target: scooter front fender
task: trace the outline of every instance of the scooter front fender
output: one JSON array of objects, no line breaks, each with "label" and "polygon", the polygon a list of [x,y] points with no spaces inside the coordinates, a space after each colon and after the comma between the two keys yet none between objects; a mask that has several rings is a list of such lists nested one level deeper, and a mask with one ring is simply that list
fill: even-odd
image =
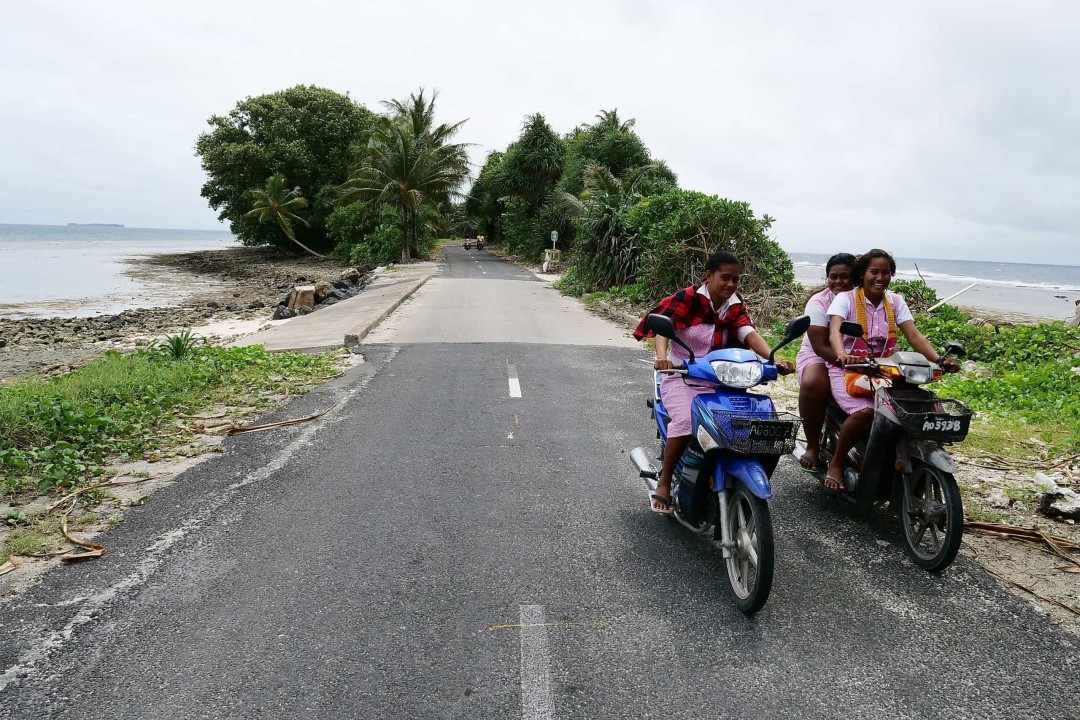
[{"label": "scooter front fender", "polygon": [[740,480],[753,495],[764,500],[769,500],[772,494],[769,476],[760,462],[756,459],[735,455],[720,454],[716,461],[714,476],[714,491],[718,492],[726,488],[726,476],[730,475]]},{"label": "scooter front fender", "polygon": [[904,437],[897,445],[897,451],[904,473],[912,472],[911,459],[918,459],[949,474],[955,475],[958,470],[957,464],[946,450],[940,445],[931,441],[919,441]]}]

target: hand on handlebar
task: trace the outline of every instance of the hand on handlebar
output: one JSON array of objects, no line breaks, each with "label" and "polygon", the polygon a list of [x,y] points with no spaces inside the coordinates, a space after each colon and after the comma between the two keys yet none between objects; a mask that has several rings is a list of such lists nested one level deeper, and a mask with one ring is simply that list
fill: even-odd
[{"label": "hand on handlebar", "polygon": [[782,375],[787,375],[795,372],[795,364],[790,361],[780,360],[775,363],[779,374]]},{"label": "hand on handlebar", "polygon": [[846,353],[839,353],[835,362],[836,366],[843,367],[847,365],[865,362],[868,358],[848,354]]},{"label": "hand on handlebar", "polygon": [[657,358],[654,363],[654,370],[669,370],[674,368],[674,365],[670,359],[666,359]]},{"label": "hand on handlebar", "polygon": [[956,373],[960,371],[960,363],[956,360],[952,358],[940,358],[938,363],[944,372],[951,373]]}]

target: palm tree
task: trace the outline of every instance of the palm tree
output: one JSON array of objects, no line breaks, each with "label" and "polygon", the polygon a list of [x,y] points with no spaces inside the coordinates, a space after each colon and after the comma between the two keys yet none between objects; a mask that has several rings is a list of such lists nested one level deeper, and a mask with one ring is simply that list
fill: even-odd
[{"label": "palm tree", "polygon": [[276,222],[288,239],[309,253],[321,258],[326,257],[309,248],[296,239],[291,222],[296,221],[308,227],[308,222],[293,212],[308,206],[307,202],[300,192],[300,187],[287,190],[284,174],[276,173],[268,178],[266,188],[254,188],[250,192],[254,199],[253,208],[242,217],[249,219],[256,219],[260,222]]},{"label": "palm tree", "polygon": [[403,237],[402,261],[411,260],[410,237],[415,244],[418,239],[420,210],[426,205],[436,205],[461,195],[460,186],[469,174],[469,163],[465,144],[447,142],[464,123],[434,126],[434,96],[427,100],[422,89],[419,95],[411,95],[407,101],[389,101],[384,104],[390,111],[373,133],[364,158],[340,188],[339,205],[346,205],[356,201],[381,202],[395,207],[401,213]]},{"label": "palm tree", "polygon": [[662,171],[660,164],[650,163],[630,169],[619,179],[608,168],[597,165],[587,166],[584,173],[584,189],[576,203],[572,195],[564,194],[559,204],[567,215],[575,217],[579,230],[577,251],[582,257],[586,280],[600,290],[632,282],[637,276],[641,260],[642,242],[623,225],[627,211],[643,199],[640,188],[654,174]]}]

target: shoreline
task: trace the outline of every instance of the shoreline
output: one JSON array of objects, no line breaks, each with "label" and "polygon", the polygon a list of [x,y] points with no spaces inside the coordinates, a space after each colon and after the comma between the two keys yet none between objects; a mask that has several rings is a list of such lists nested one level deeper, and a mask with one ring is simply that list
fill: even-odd
[{"label": "shoreline", "polygon": [[131,308],[110,314],[12,317],[3,315],[4,306],[0,306],[0,383],[33,374],[57,375],[72,370],[112,350],[125,351],[148,347],[155,338],[189,328],[196,334],[218,344],[285,321],[272,321],[273,310],[294,285],[338,280],[349,265],[338,260],[292,255],[270,248],[231,247],[222,249],[153,254],[132,259],[129,271],[154,287],[145,300],[153,305]]},{"label": "shoreline", "polygon": [[[1072,320],[1075,315],[1075,301],[1080,299],[1080,291],[986,283],[978,285],[948,303],[977,316],[998,318],[1017,324],[1033,324],[1047,322]],[[795,266],[795,280],[808,287],[824,286],[824,269],[805,266]],[[965,288],[970,282],[947,280],[931,277],[925,281],[943,299]],[[911,280],[906,276],[898,279]]]}]

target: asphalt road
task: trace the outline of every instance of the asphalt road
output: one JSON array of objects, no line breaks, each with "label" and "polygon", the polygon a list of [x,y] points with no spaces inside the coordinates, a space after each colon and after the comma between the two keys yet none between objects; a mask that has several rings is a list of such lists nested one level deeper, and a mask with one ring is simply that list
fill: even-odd
[{"label": "asphalt road", "polygon": [[[626,450],[653,441],[645,400],[650,377],[642,352],[611,332],[595,345],[578,344],[574,333],[530,317],[564,308],[557,293],[491,255],[450,248],[447,265],[364,350],[369,362],[282,412],[289,417],[341,401],[321,422],[232,439],[227,453],[195,468],[134,512],[108,538],[110,550],[100,561],[54,571],[23,597],[2,607],[0,634],[0,718],[833,718],[1059,718],[1080,716],[1079,643],[962,558],[944,577],[930,576],[904,560],[897,529],[889,523],[852,521],[785,458],[774,478],[778,558],[773,596],[753,619],[738,614],[725,594],[719,551],[647,509],[645,489],[631,469]],[[450,296],[483,298],[493,280],[532,285],[503,309],[531,329],[531,342],[483,342],[486,321],[462,311],[453,341],[424,341],[420,329]],[[595,320],[581,312],[573,319],[583,326]]]}]

